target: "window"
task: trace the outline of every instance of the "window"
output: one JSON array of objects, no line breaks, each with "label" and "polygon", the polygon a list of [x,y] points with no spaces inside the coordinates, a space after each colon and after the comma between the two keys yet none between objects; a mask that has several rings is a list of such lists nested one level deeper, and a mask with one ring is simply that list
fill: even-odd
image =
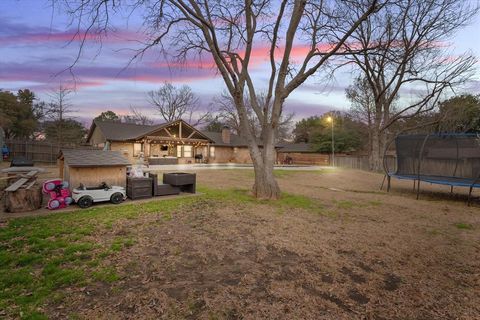
[{"label": "window", "polygon": [[210,155],[208,155],[212,158],[215,158],[215,147],[211,146],[210,149]]},{"label": "window", "polygon": [[143,151],[143,144],[141,143],[134,143],[133,148],[133,155],[135,156],[139,156]]},{"label": "window", "polygon": [[177,146],[177,156],[178,158],[182,157],[182,146]]},{"label": "window", "polygon": [[189,158],[193,157],[192,152],[192,146],[186,145],[184,146],[183,147],[183,156],[187,158]]}]

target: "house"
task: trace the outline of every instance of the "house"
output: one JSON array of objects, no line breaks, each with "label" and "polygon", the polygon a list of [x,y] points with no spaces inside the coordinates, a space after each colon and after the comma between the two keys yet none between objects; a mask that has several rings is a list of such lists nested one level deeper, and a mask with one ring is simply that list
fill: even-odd
[{"label": "house", "polygon": [[126,186],[126,167],[131,164],[119,151],[111,151],[83,149],[78,149],[68,150],[61,150],[58,161],[59,174],[61,179],[69,182],[71,188],[78,187],[81,183],[87,186],[95,186],[105,181],[108,185]]},{"label": "house", "polygon": [[87,143],[108,150],[119,151],[132,163],[136,163],[142,154],[150,165],[165,164],[182,164],[193,163],[197,161],[212,163],[252,163],[246,142],[243,138],[230,132],[229,128],[225,127],[219,132],[200,131],[182,120],[178,120],[157,125],[141,125],[118,122],[93,120],[87,138]]},{"label": "house", "polygon": [[330,161],[329,155],[320,153],[314,149],[312,145],[308,143],[300,142],[302,143],[287,143],[279,144],[277,150],[277,163],[290,164],[317,165],[329,165]]}]

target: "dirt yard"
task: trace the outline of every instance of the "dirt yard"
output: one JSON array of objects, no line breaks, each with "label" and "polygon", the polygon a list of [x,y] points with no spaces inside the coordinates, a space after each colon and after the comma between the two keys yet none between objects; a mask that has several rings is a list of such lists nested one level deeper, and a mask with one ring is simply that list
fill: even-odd
[{"label": "dirt yard", "polygon": [[[255,201],[247,193],[254,180],[251,170],[206,170],[196,172],[203,196],[175,202],[161,201],[145,204],[100,208],[47,217],[6,222],[0,232],[3,249],[12,254],[7,262],[10,273],[25,269],[41,279],[35,287],[10,285],[1,287],[26,298],[22,300],[0,295],[0,314],[8,318],[99,319],[480,319],[480,205],[466,207],[464,194],[450,197],[448,188],[425,186],[419,201],[415,200],[411,183],[392,181],[392,192],[379,191],[383,176],[359,171],[338,169],[313,172],[277,171],[277,177],[285,196],[278,202]],[[86,250],[59,246],[40,252],[43,258],[26,265],[15,262],[17,255],[37,252],[31,238],[91,244]],[[62,257],[56,268],[81,271],[80,277],[48,287],[47,265],[56,257]],[[24,303],[37,294],[36,288],[44,285],[50,290],[41,298]],[[46,232],[44,227],[59,223],[72,228]],[[43,233],[31,234],[34,225],[43,226]],[[69,230],[77,231],[80,226],[88,230],[73,237]],[[23,238],[25,245],[15,245]],[[72,250],[75,259],[67,255]]]}]

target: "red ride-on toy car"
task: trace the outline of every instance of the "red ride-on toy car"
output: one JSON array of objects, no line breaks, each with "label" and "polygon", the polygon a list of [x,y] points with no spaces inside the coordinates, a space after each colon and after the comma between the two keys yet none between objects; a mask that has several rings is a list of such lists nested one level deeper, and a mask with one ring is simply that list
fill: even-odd
[{"label": "red ride-on toy car", "polygon": [[50,198],[47,204],[47,208],[51,210],[62,208],[64,208],[71,204],[73,201],[70,190],[68,188],[69,185],[67,181],[63,181],[60,179],[47,180],[49,181],[44,182],[42,189],[44,193],[49,195]]}]

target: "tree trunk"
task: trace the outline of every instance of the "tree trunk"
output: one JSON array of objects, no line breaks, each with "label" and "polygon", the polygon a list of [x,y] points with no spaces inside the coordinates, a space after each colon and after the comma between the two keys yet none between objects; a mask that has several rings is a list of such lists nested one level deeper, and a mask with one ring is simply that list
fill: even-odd
[{"label": "tree trunk", "polygon": [[279,198],[281,194],[280,189],[274,176],[274,166],[276,158],[276,152],[274,142],[274,134],[273,129],[264,130],[264,134],[262,138],[263,142],[263,148],[259,149],[256,145],[249,147],[251,156],[253,162],[255,174],[255,181],[252,190],[253,195],[257,198],[262,199],[269,199],[274,200]]},{"label": "tree trunk", "polygon": [[255,181],[252,190],[253,195],[257,198],[262,199],[270,199],[272,200],[280,198],[280,189],[276,180],[274,176],[275,150],[273,146],[265,146],[260,157],[253,157],[253,162],[255,174]]},{"label": "tree trunk", "polygon": [[385,149],[386,139],[385,133],[379,130],[375,130],[372,134],[371,145],[372,143],[369,161],[370,170],[375,171],[384,171],[383,164],[383,157]]},{"label": "tree trunk", "polygon": [[382,156],[380,150],[380,134],[379,130],[374,130],[372,137],[371,144],[372,142],[370,157],[369,161],[370,165],[370,170],[375,171],[380,171],[382,167],[382,163],[381,158]]}]

